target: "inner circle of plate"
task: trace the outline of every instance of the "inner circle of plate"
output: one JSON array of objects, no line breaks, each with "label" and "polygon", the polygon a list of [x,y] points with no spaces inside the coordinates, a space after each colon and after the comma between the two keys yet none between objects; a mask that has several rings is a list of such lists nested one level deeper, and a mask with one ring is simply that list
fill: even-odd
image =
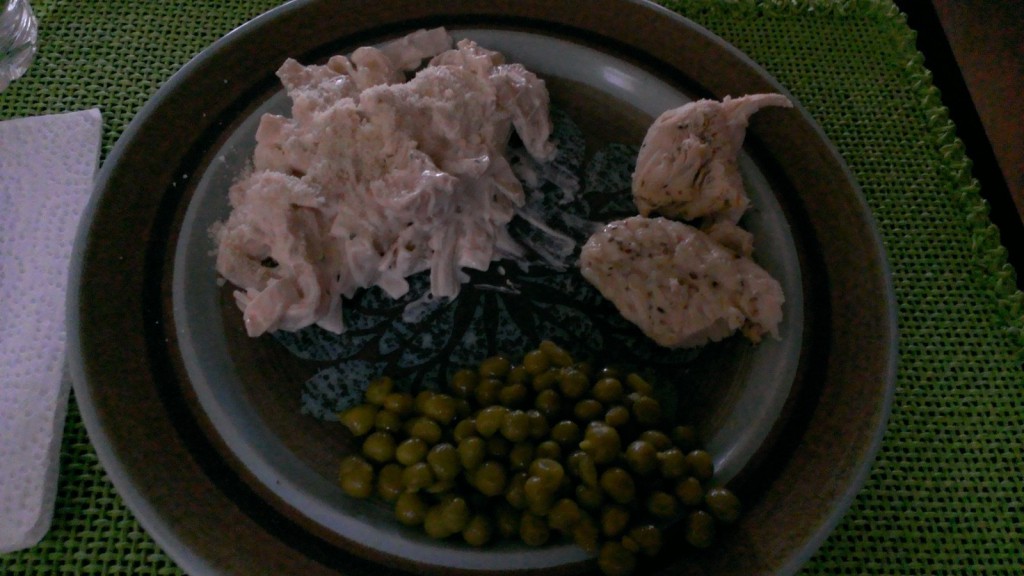
[{"label": "inner circle of plate", "polygon": [[[204,413],[228,451],[254,479],[283,506],[296,512],[326,531],[367,548],[414,563],[472,570],[552,567],[582,561],[586,556],[572,545],[557,545],[536,549],[510,545],[484,550],[430,540],[415,530],[399,529],[387,508],[345,497],[333,477],[324,477],[287,448],[248,397],[226,342],[220,288],[214,266],[209,228],[228,214],[227,189],[251,162],[256,128],[263,113],[289,114],[290,102],[281,90],[247,116],[224,141],[198,182],[183,221],[174,256],[172,290],[173,312],[182,357],[192,388]],[[769,339],[735,358],[729,372],[739,379],[738,396],[705,441],[716,460],[716,481],[727,482],[749,462],[781,415],[799,362],[803,335],[803,304],[801,271],[791,231],[770,183],[746,153],[741,158],[741,167],[753,208],[743,223],[754,235],[757,259],[782,284],[786,299],[779,340]],[[589,47],[534,33],[495,29],[453,30],[454,38],[470,38],[545,77],[570,80],[637,108],[651,118],[690,100],[685,94],[639,67]]]}]

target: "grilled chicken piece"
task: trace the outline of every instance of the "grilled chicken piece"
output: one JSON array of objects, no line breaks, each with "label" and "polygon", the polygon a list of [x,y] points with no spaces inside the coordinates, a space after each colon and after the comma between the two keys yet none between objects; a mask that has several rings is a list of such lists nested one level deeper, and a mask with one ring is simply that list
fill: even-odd
[{"label": "grilled chicken piece", "polygon": [[582,275],[613,303],[625,318],[640,327],[647,336],[666,348],[683,348],[700,346],[710,341],[718,341],[739,330],[753,342],[758,342],[766,332],[777,337],[784,299],[780,284],[751,259],[720,244],[703,232],[686,224],[666,219],[637,216],[610,223],[591,237],[582,249],[580,261]]},{"label": "grilled chicken piece", "polygon": [[781,94],[757,94],[735,98],[725,97],[722,101],[700,100],[663,113],[652,125],[645,138],[638,156],[632,184],[633,197],[640,214],[646,216],[656,213],[662,216],[687,220],[708,217],[717,221],[737,223],[749,204],[738,167],[737,156],[741,148],[750,116],[765,106],[792,107],[791,102]]}]

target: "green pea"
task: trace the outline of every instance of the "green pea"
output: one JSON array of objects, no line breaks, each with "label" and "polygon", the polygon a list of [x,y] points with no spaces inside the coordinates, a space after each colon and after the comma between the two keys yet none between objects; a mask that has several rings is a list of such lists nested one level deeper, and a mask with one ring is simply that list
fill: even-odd
[{"label": "green pea", "polygon": [[487,544],[491,540],[494,528],[493,523],[487,516],[480,514],[475,514],[469,521],[463,530],[462,535],[465,542],[475,547],[481,547]]},{"label": "green pea", "polygon": [[505,379],[508,386],[516,386],[520,385],[525,386],[529,384],[531,380],[531,373],[522,365],[513,365],[510,369]]},{"label": "green pea", "polygon": [[636,489],[635,483],[631,475],[623,469],[618,467],[612,467],[605,470],[600,476],[599,484],[607,496],[617,503],[623,504],[627,504],[633,501],[635,497]]},{"label": "green pea", "polygon": [[575,491],[576,499],[580,506],[588,510],[599,510],[605,500],[605,496],[603,491],[599,485],[590,486],[590,485],[581,484],[576,486]]},{"label": "green pea", "polygon": [[420,414],[422,414],[427,401],[437,393],[431,390],[420,390],[414,398],[414,411]]},{"label": "green pea", "polygon": [[639,551],[646,556],[651,557],[656,556],[661,549],[663,543],[662,532],[655,526],[651,524],[635,526],[629,530],[628,537],[637,544]]},{"label": "green pea", "polygon": [[454,441],[457,443],[466,438],[477,435],[475,420],[472,416],[459,421],[454,428],[452,436]]},{"label": "green pea", "polygon": [[634,403],[641,398],[646,396],[638,392],[629,392],[622,401],[622,405],[626,406],[626,407],[631,409]]},{"label": "green pea", "polygon": [[528,509],[534,514],[543,515],[547,513],[554,504],[557,487],[551,488],[544,479],[537,476],[529,476],[524,484],[524,490]]},{"label": "green pea", "polygon": [[502,494],[506,486],[506,471],[504,466],[499,462],[492,460],[488,460],[481,464],[473,473],[473,483],[477,490],[486,496],[495,496]]},{"label": "green pea", "polygon": [[406,422],[406,432],[410,437],[420,439],[430,445],[435,444],[441,440],[443,432],[439,424],[435,421],[429,418],[423,417],[416,417]]},{"label": "green pea", "polygon": [[407,491],[416,491],[424,489],[431,486],[436,480],[430,467],[426,462],[419,462],[406,467],[403,471],[402,481]]},{"label": "green pea", "polygon": [[660,423],[662,416],[660,405],[657,400],[650,396],[641,396],[634,401],[631,408],[632,414],[636,421],[643,426],[655,426]]},{"label": "green pea", "polygon": [[477,436],[471,436],[460,441],[457,448],[461,464],[464,469],[470,471],[476,470],[483,462],[486,456],[486,441]]},{"label": "green pea", "polygon": [[343,491],[350,496],[357,498],[365,498],[370,496],[374,488],[374,470],[370,463],[360,456],[350,455],[342,460],[339,469],[339,482]]},{"label": "green pea", "polygon": [[385,409],[398,415],[403,418],[409,415],[413,412],[414,402],[412,395],[406,392],[392,392],[385,397],[383,405]]},{"label": "green pea", "polygon": [[715,526],[713,517],[708,513],[702,510],[698,510],[690,513],[687,517],[685,531],[685,538],[689,544],[697,548],[707,548],[712,544],[715,534]]},{"label": "green pea", "polygon": [[692,451],[697,447],[697,437],[696,430],[691,426],[684,426],[680,425],[672,428],[671,433],[671,438],[674,445],[685,453]]},{"label": "green pea", "polygon": [[590,386],[589,380],[584,373],[574,368],[566,368],[560,373],[558,381],[559,389],[565,398],[576,399],[582,397],[588,390]]},{"label": "green pea", "polygon": [[573,410],[574,416],[577,420],[584,423],[599,419],[604,415],[604,407],[600,402],[594,399],[583,399],[576,403]]},{"label": "green pea", "polygon": [[470,520],[470,510],[467,502],[463,497],[451,495],[443,498],[441,504],[442,521],[445,527],[450,534],[458,533],[463,531]]},{"label": "green pea", "polygon": [[554,389],[547,389],[539,392],[536,396],[534,402],[534,407],[548,419],[556,418],[561,409],[561,396]]},{"label": "green pea", "polygon": [[435,495],[444,495],[452,492],[455,486],[455,482],[452,480],[437,480],[432,484],[422,490],[427,493]]},{"label": "green pea", "polygon": [[585,551],[592,554],[597,552],[599,544],[600,532],[599,526],[595,520],[585,513],[581,513],[580,520],[572,527],[572,537],[575,544]]},{"label": "green pea", "polygon": [[695,477],[702,481],[709,481],[713,476],[714,470],[713,461],[710,454],[704,450],[695,450],[685,455],[685,461],[688,468]]},{"label": "green pea", "polygon": [[621,405],[616,405],[609,408],[604,417],[605,423],[615,428],[620,429],[627,425],[631,421],[630,410]]},{"label": "green pea", "polygon": [[423,526],[424,531],[429,537],[440,540],[452,535],[454,533],[449,529],[445,518],[443,505],[437,504],[428,509],[425,516]]},{"label": "green pea", "polygon": [[573,365],[573,359],[569,353],[550,340],[545,340],[540,343],[538,349],[543,352],[552,366],[561,367],[568,367]]},{"label": "green pea", "polygon": [[362,452],[365,457],[377,463],[381,464],[389,462],[394,458],[396,449],[395,441],[392,435],[386,432],[377,431],[367,436],[362,445]]},{"label": "green pea", "polygon": [[562,448],[558,443],[552,440],[545,440],[537,445],[535,452],[535,458],[548,458],[556,460],[561,460]]},{"label": "green pea", "polygon": [[627,534],[624,534],[621,539],[621,543],[624,548],[635,555],[639,553],[640,551],[639,545]]},{"label": "green pea", "polygon": [[641,553],[639,544],[631,538],[628,533],[622,536],[621,541],[622,546],[631,553],[635,555]]},{"label": "green pea", "polygon": [[425,518],[427,510],[426,503],[420,495],[414,492],[404,492],[398,498],[395,503],[394,510],[396,518],[403,524],[407,526],[416,526],[422,524]]},{"label": "green pea", "polygon": [[460,369],[453,374],[449,383],[449,388],[454,396],[461,398],[473,398],[477,384],[479,379],[476,371],[467,369]]},{"label": "green pea", "polygon": [[550,429],[547,418],[536,409],[531,409],[526,412],[529,419],[529,434],[531,439],[536,440],[540,440],[548,436]]},{"label": "green pea", "polygon": [[675,486],[674,492],[676,496],[684,505],[692,507],[699,505],[704,499],[704,490],[699,480],[691,476],[680,480]]},{"label": "green pea", "polygon": [[657,459],[659,471],[662,477],[670,479],[682,477],[688,473],[688,466],[687,459],[679,449],[675,448],[671,448],[657,453]]},{"label": "green pea", "polygon": [[505,413],[501,426],[501,434],[511,442],[521,442],[527,439],[529,435],[529,418],[527,414],[520,410],[512,410]]},{"label": "green pea", "polygon": [[499,394],[504,385],[503,380],[492,378],[482,378],[478,383],[474,391],[474,398],[479,406],[484,407],[492,406],[499,403]]},{"label": "green pea", "polygon": [[598,486],[598,477],[597,468],[592,457],[585,452],[578,450],[569,455],[567,462],[570,474],[577,478],[584,484],[590,486]]},{"label": "green pea", "polygon": [[420,413],[429,418],[442,425],[447,425],[455,418],[457,411],[457,404],[454,398],[446,394],[432,394],[425,399],[420,407]]},{"label": "green pea", "polygon": [[560,487],[564,476],[564,467],[556,460],[548,458],[538,458],[531,463],[529,469],[530,476],[540,478],[542,485],[553,492]]},{"label": "green pea", "polygon": [[408,438],[397,445],[395,452],[395,459],[404,466],[408,466],[424,460],[429,449],[427,443],[418,438]]},{"label": "green pea", "polygon": [[521,517],[519,535],[521,540],[527,545],[536,547],[544,545],[548,540],[550,536],[550,530],[546,522],[542,516],[528,512],[524,512]]},{"label": "green pea", "polygon": [[581,431],[579,425],[575,422],[571,420],[563,420],[552,426],[550,434],[551,439],[563,446],[569,447],[577,445],[581,438]]},{"label": "green pea", "polygon": [[670,519],[676,516],[679,510],[678,501],[670,494],[666,492],[658,490],[653,492],[647,497],[646,508],[649,513],[656,518],[663,519]]},{"label": "green pea", "polygon": [[629,373],[626,378],[626,383],[630,390],[648,396],[653,394],[654,390],[653,386],[637,373]]},{"label": "green pea", "polygon": [[525,486],[528,476],[527,472],[522,471],[514,473],[508,481],[505,489],[504,496],[507,503],[518,510],[526,509],[528,504],[526,499]]},{"label": "green pea", "polygon": [[385,409],[380,409],[375,416],[375,430],[394,434],[401,431],[403,423],[401,417],[395,412]]},{"label": "green pea", "polygon": [[621,542],[611,541],[606,541],[601,547],[598,556],[598,565],[602,573],[606,576],[628,576],[634,572],[636,567],[636,559],[635,555],[625,548]]},{"label": "green pea", "polygon": [[439,443],[431,448],[426,458],[436,479],[441,480],[453,480],[462,470],[459,453],[455,447],[448,443]]},{"label": "green pea", "polygon": [[500,430],[506,416],[508,409],[502,406],[489,406],[479,411],[475,418],[477,431],[481,436],[490,437]]},{"label": "green pea", "polygon": [[532,350],[525,355],[523,359],[523,368],[532,376],[536,376],[547,371],[550,366],[550,363],[545,353],[541,350]]},{"label": "green pea", "polygon": [[359,437],[367,434],[374,429],[376,414],[379,408],[376,406],[368,404],[363,404],[351,407],[339,414],[339,419],[342,424],[345,425],[353,436]]},{"label": "green pea", "polygon": [[526,406],[529,398],[529,390],[525,384],[519,383],[515,384],[508,384],[500,389],[498,395],[498,400],[501,405],[511,408],[521,408]]},{"label": "green pea", "polygon": [[625,453],[625,459],[631,471],[642,476],[647,476],[654,472],[658,465],[658,452],[651,444],[643,440],[636,440],[627,447]]},{"label": "green pea", "polygon": [[404,486],[402,480],[403,467],[396,463],[392,462],[382,467],[378,474],[376,490],[376,494],[384,501],[390,503],[396,502],[398,498],[404,491]]},{"label": "green pea", "polygon": [[660,451],[669,449],[673,447],[672,441],[665,433],[658,430],[645,430],[640,434],[639,439],[647,442]]},{"label": "green pea", "polygon": [[739,499],[729,489],[722,487],[716,487],[708,490],[704,499],[706,505],[711,514],[719,521],[726,524],[730,524],[736,521],[740,514],[741,507]]},{"label": "green pea", "polygon": [[556,369],[549,369],[534,376],[531,382],[532,387],[535,392],[540,392],[552,389],[557,385],[560,373],[560,370]]},{"label": "green pea", "polygon": [[481,376],[488,378],[503,378],[510,372],[511,364],[509,358],[503,355],[498,355],[485,359],[479,366],[479,372]]},{"label": "green pea", "polygon": [[579,506],[575,501],[568,498],[560,498],[552,507],[547,516],[548,523],[553,528],[562,532],[569,532],[581,518],[581,511]]},{"label": "green pea", "polygon": [[611,463],[618,457],[621,450],[621,442],[617,430],[600,421],[590,422],[586,429],[583,440],[579,444],[580,449],[591,455],[595,463],[599,465]]},{"label": "green pea", "polygon": [[364,395],[366,402],[377,406],[382,406],[387,395],[391,393],[394,386],[392,379],[386,376],[382,376],[372,381],[368,386]]},{"label": "green pea", "polygon": [[622,384],[618,379],[605,377],[597,380],[591,389],[591,393],[594,398],[606,405],[620,402],[624,394],[624,389]]},{"label": "green pea", "polygon": [[629,524],[630,518],[630,512],[626,507],[614,504],[607,504],[601,510],[601,531],[604,536],[608,538],[613,538],[618,536],[626,529]]},{"label": "green pea", "polygon": [[593,381],[594,370],[592,364],[587,361],[581,361],[573,364],[571,367],[585,375],[588,381],[588,390],[589,388],[589,382]]}]

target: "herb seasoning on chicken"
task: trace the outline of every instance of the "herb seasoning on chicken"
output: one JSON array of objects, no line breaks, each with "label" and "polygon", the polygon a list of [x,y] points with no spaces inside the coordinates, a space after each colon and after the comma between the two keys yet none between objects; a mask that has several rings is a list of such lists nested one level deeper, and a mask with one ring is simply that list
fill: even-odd
[{"label": "herb seasoning on chicken", "polygon": [[[777,338],[784,297],[780,284],[752,260],[753,236],[737,224],[749,205],[737,160],[750,116],[764,106],[792,107],[790,101],[781,94],[757,94],[737,98],[725,97],[722,101],[700,100],[662,113],[649,128],[639,153],[632,181],[633,199],[641,215],[612,222],[590,237],[581,252],[580,265],[583,276],[618,307],[619,312],[660,345],[671,348],[697,347],[729,336],[738,330],[756,343],[768,332]],[[701,220],[701,229],[669,219]],[[648,218],[655,213],[664,217]]]},{"label": "herb seasoning on chicken", "polygon": [[782,316],[783,293],[780,284],[750,258],[729,249],[694,227],[667,219],[636,216],[610,223],[591,237],[582,249],[580,261],[582,275],[613,302],[624,317],[641,328],[645,334],[660,345],[671,348],[693,347],[720,340],[739,330],[756,343],[766,332],[777,336],[777,328]]},{"label": "herb seasoning on chicken", "polygon": [[638,156],[633,179],[633,197],[640,214],[646,216],[656,213],[662,216],[687,220],[705,217],[733,223],[737,223],[749,204],[738,167],[737,156],[743,143],[750,116],[765,106],[792,107],[790,101],[781,94],[756,94],[735,98],[726,97],[721,101],[701,100],[667,111],[657,118],[647,133]]}]

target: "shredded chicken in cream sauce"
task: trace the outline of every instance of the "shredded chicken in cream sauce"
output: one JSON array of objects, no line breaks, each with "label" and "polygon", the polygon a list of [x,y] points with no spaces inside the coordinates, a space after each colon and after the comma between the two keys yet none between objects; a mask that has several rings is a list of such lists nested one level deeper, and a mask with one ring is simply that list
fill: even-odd
[{"label": "shredded chicken in cream sauce", "polygon": [[[522,253],[505,228],[524,201],[524,191],[504,155],[513,129],[532,158],[543,162],[556,152],[550,138],[549,96],[543,81],[519,64],[506,63],[503,56],[465,39],[452,48],[452,39],[443,28],[415,33],[381,48],[363,47],[346,56],[334,56],[324,65],[305,66],[288,59],[277,72],[293,103],[290,118],[268,114],[260,120],[252,171],[230,188],[230,217],[215,227],[218,273],[238,288],[235,294],[249,336],[280,329],[295,330],[315,324],[334,332],[343,332],[342,301],[359,289],[377,286],[396,299],[410,290],[406,277],[429,269],[431,296],[454,299],[467,277],[463,269],[486,270],[492,261]],[[419,68],[427,57],[430,62],[407,81],[407,73]]]}]

